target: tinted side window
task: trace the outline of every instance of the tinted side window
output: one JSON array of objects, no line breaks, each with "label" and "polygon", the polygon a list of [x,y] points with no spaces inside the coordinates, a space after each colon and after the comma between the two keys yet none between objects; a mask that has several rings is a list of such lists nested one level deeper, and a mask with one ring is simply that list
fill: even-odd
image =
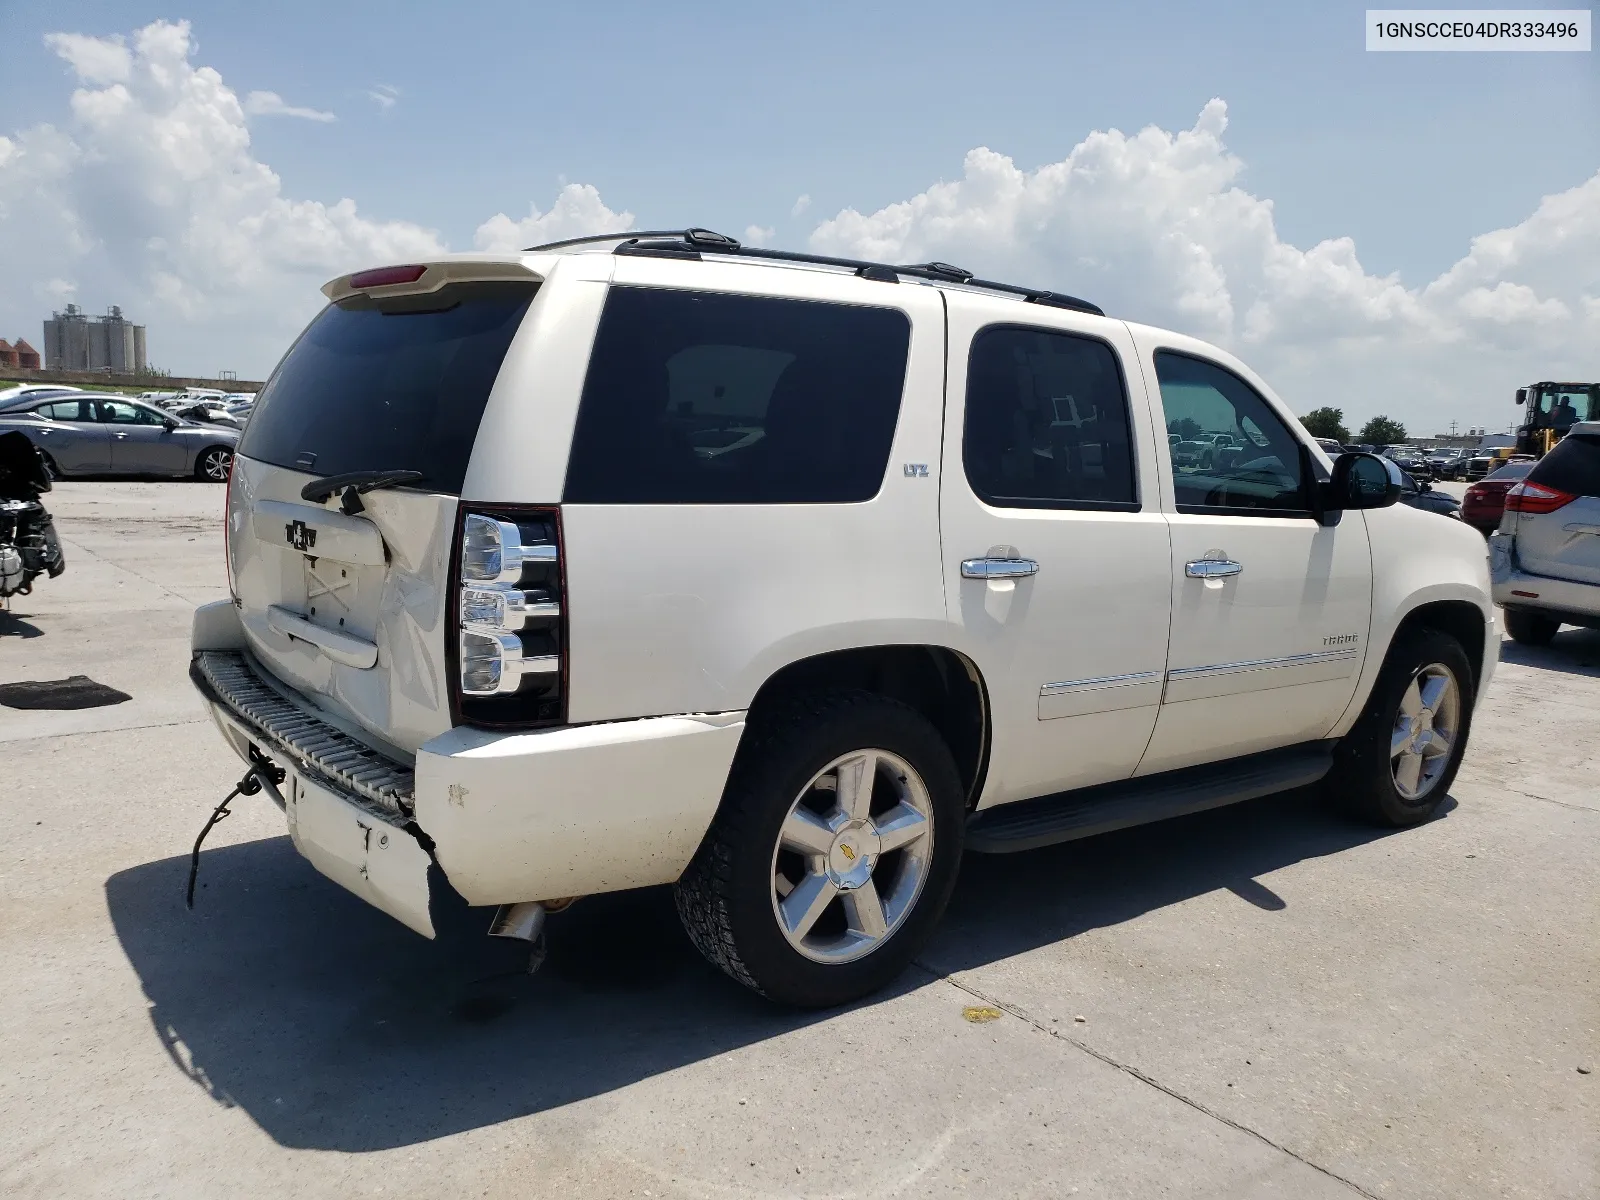
[{"label": "tinted side window", "polygon": [[42,406],[37,411],[42,415],[58,421],[87,422],[96,421],[92,403],[88,401],[64,401]]},{"label": "tinted side window", "polygon": [[1092,338],[1036,329],[999,327],[983,330],[974,340],[970,354],[963,440],[963,463],[973,492],[992,505],[1007,507],[1074,507],[1134,510],[1138,508],[1127,395],[1116,355],[1107,344]]},{"label": "tinted side window", "polygon": [[99,402],[101,421],[109,423],[136,425],[151,425],[160,424],[160,418],[152,411],[131,403],[123,402]]},{"label": "tinted side window", "polygon": [[1262,515],[1307,512],[1300,443],[1257,392],[1235,374],[1213,363],[1170,351],[1159,351],[1154,356],[1167,427],[1177,509],[1181,512],[1231,511],[1247,515],[1263,510]]},{"label": "tinted side window", "polygon": [[907,316],[895,310],[796,300],[650,288],[612,287],[600,320],[576,424],[565,486],[565,502],[606,504],[841,503],[867,501],[877,494],[884,478],[904,384],[910,333]]},{"label": "tinted side window", "polygon": [[1600,438],[1578,435],[1569,435],[1554,446],[1546,456],[1533,465],[1527,477],[1529,481],[1577,495],[1600,496]]}]

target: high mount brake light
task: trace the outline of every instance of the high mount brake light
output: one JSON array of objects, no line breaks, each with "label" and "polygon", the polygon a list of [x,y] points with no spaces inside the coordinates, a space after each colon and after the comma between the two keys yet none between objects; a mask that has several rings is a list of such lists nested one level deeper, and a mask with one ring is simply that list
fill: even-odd
[{"label": "high mount brake light", "polygon": [[1511,487],[1507,493],[1505,505],[1507,510],[1521,513],[1540,514],[1553,512],[1577,499],[1577,495],[1525,480]]},{"label": "high mount brake light", "polygon": [[555,509],[497,511],[464,513],[455,557],[454,620],[452,686],[460,718],[467,723],[495,727],[521,727],[559,723],[565,717],[565,627],[558,513]]},{"label": "high mount brake light", "polygon": [[369,270],[352,275],[349,280],[349,287],[358,290],[375,287],[414,283],[422,276],[426,269],[425,265],[406,265]]}]

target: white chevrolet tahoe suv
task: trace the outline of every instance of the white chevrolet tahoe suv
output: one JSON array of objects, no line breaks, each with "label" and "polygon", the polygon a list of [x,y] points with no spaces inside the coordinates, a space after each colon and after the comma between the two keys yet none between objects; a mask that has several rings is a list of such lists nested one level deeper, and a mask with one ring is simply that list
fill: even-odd
[{"label": "white chevrolet tahoe suv", "polygon": [[[1397,827],[1430,817],[1450,787],[1499,647],[1481,538],[1400,505],[1398,469],[1371,454],[1329,460],[1262,380],[1231,355],[1191,338],[1111,318],[1083,300],[975,279],[948,264],[896,266],[755,250],[703,230],[599,239],[362,271],[326,285],[328,301],[262,390],[235,457],[226,510],[230,599],[195,614],[192,675],[223,735],[285,812],[293,842],[313,867],[430,937],[430,885],[497,909],[490,931],[533,938],[545,915],[586,894],[672,883],[689,937],[723,971],[771,998],[809,1006],[843,1002],[887,983],[927,940],[951,894],[963,852],[1019,851],[1317,783],[1358,814]],[[1173,467],[1166,430],[1196,425],[1239,449],[1224,462]]]}]

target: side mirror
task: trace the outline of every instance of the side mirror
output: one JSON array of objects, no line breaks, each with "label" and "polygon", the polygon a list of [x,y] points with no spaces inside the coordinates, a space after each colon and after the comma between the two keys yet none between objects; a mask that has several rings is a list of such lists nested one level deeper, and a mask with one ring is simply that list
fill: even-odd
[{"label": "side mirror", "polygon": [[170,432],[180,428],[181,422],[171,417],[167,417],[162,422],[165,429]]},{"label": "side mirror", "polygon": [[1344,454],[1335,460],[1330,480],[1319,487],[1321,504],[1317,515],[1320,522],[1331,525],[1337,519],[1335,514],[1347,509],[1373,509],[1391,506],[1399,501],[1404,482],[1403,473],[1395,462],[1379,455],[1361,452]]},{"label": "side mirror", "polygon": [[1516,390],[1514,402],[1518,405],[1522,405],[1527,401],[1529,388],[1520,388]]}]

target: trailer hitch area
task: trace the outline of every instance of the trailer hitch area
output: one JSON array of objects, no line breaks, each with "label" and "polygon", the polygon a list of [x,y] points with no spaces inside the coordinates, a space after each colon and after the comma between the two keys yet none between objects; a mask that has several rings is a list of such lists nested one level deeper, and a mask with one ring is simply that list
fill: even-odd
[{"label": "trailer hitch area", "polygon": [[233,789],[213,810],[193,845],[186,889],[186,907],[192,911],[202,844],[214,826],[231,814],[230,803],[235,797],[256,795],[266,786],[276,797],[277,786],[283,783],[286,777],[285,771],[263,755],[253,744],[249,749],[251,767]]}]

